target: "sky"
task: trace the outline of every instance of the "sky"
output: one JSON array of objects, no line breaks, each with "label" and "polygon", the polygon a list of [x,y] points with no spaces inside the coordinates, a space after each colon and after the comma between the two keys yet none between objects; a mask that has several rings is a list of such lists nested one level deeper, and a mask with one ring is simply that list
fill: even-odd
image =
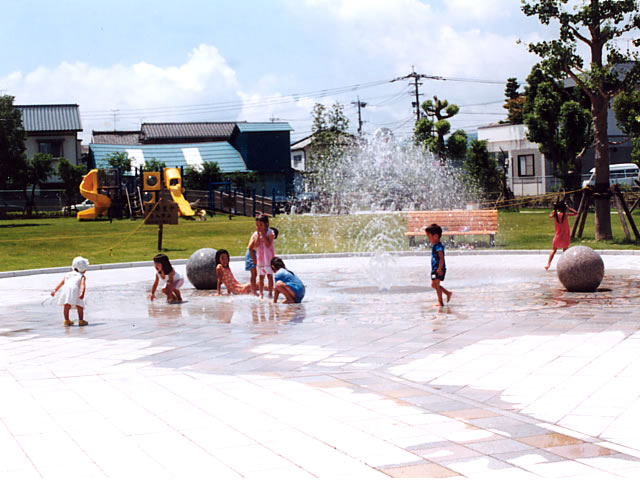
[{"label": "sky", "polygon": [[410,137],[415,119],[413,82],[402,77],[414,72],[443,79],[421,79],[420,102],[435,96],[460,106],[460,113],[451,119],[452,128],[473,132],[479,127],[505,119],[504,93],[506,78],[515,77],[522,85],[538,57],[528,53],[524,43],[547,38],[552,32],[521,12],[519,0],[241,0],[184,0],[180,2],[161,0],[109,0],[104,2],[32,0],[4,0],[0,9],[4,21],[0,34],[0,93],[15,96],[15,104],[79,104],[83,128],[80,137],[88,144],[93,130],[137,130],[142,122],[228,121],[287,121],[292,127],[292,142],[310,135],[313,105],[341,103],[354,133],[358,127],[357,101],[367,103],[361,111],[363,133],[372,134],[382,128],[391,129],[397,137]]}]

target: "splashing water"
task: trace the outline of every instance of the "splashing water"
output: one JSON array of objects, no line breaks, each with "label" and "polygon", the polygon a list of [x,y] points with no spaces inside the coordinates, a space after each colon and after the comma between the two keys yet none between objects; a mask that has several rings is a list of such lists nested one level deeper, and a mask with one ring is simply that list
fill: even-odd
[{"label": "splashing water", "polygon": [[296,246],[306,252],[373,252],[369,266],[365,268],[368,276],[378,285],[390,286],[392,282],[382,280],[376,276],[381,272],[393,270],[393,257],[382,252],[406,250],[406,216],[398,212],[414,210],[441,210],[465,208],[468,203],[478,200],[473,191],[465,182],[461,170],[448,164],[441,165],[439,159],[415,145],[396,141],[389,135],[376,135],[370,141],[362,142],[347,151],[332,164],[318,169],[313,177],[313,188],[322,200],[312,208],[313,222],[288,221],[280,216],[278,223],[284,222],[283,231],[304,239],[304,243]]},{"label": "splashing water", "polygon": [[320,194],[329,201],[326,207],[330,212],[341,213],[364,211],[421,210],[430,210],[464,208],[467,203],[475,199],[473,195],[465,185],[460,170],[447,164],[441,165],[439,160],[419,147],[412,144],[395,142],[391,136],[378,135],[371,141],[361,144],[347,152],[335,165],[330,165],[314,179]]}]

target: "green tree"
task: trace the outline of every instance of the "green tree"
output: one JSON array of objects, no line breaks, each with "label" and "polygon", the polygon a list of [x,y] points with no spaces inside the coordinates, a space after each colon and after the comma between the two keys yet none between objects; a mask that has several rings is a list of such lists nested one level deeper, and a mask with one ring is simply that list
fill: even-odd
[{"label": "green tree", "polygon": [[631,140],[633,146],[632,155],[632,159],[635,163],[640,164],[640,92],[636,90],[628,92],[622,92],[614,99],[613,106],[616,120],[619,127]]},{"label": "green tree", "polygon": [[[556,39],[528,44],[529,50],[544,59],[552,70],[566,74],[589,96],[593,121],[596,169],[595,190],[603,192],[609,188],[609,141],[607,130],[608,104],[623,89],[630,90],[629,86],[636,84],[640,74],[640,65],[637,54],[629,51],[623,53],[616,42],[623,35],[632,34],[640,25],[638,2],[634,0],[585,0],[577,4],[568,0],[522,0],[522,12],[528,16],[537,16],[543,25],[559,25],[559,32]],[[602,195],[595,198],[595,240],[612,239],[609,196]],[[578,41],[590,51],[590,58],[587,63],[579,54]],[[636,61],[626,75],[620,75],[619,64]],[[636,47],[640,45],[640,41],[637,37],[633,42]],[[590,66],[584,69],[585,62]]]},{"label": "green tree", "polygon": [[473,140],[469,146],[464,163],[464,169],[468,178],[472,184],[476,186],[489,198],[495,198],[502,189],[501,178],[502,174],[495,158],[489,154],[486,140]]},{"label": "green tree", "polygon": [[13,106],[14,97],[5,95],[0,96],[0,188],[4,189],[9,185],[18,181],[17,174],[26,168],[26,159],[25,150],[26,134],[22,124],[21,111]]},{"label": "green tree", "polygon": [[521,95],[519,91],[520,87],[519,83],[515,77],[509,77],[506,84],[505,91],[505,95],[506,99],[510,99],[512,100],[517,98]]},{"label": "green tree", "polygon": [[126,152],[115,152],[110,154],[105,157],[111,167],[116,169],[120,169],[123,174],[129,173],[131,170],[131,160]]},{"label": "green tree", "polygon": [[[38,186],[46,181],[53,172],[52,164],[53,158],[51,154],[36,153],[33,157],[26,162],[26,166],[17,173],[16,180],[23,192],[25,200],[25,213],[27,217],[31,217],[34,209],[37,211],[35,200],[35,191]],[[28,189],[31,185],[31,191],[29,196]]]},{"label": "green tree", "polygon": [[516,124],[523,124],[523,106],[525,102],[525,96],[519,92],[520,86],[515,77],[511,77],[507,79],[505,91],[505,103],[503,106],[508,112],[507,119],[507,123]]},{"label": "green tree", "polygon": [[65,158],[60,158],[58,162],[57,173],[63,183],[65,198],[65,203],[67,207],[71,206],[76,195],[77,195],[79,187],[86,169],[84,165],[75,165]]},{"label": "green tree", "polygon": [[158,161],[154,156],[151,160],[145,160],[145,162],[143,168],[144,171],[153,172],[162,172],[165,167],[166,169],[166,165],[165,162]]},{"label": "green tree", "polygon": [[527,129],[527,138],[531,141],[537,143],[540,151],[553,165],[553,175],[562,180],[563,187],[571,190],[580,189],[582,156],[592,141],[592,125],[588,100],[579,88],[565,88],[563,80],[546,73],[543,64],[535,65],[527,78],[526,99],[523,110],[523,116]]},{"label": "green tree", "polygon": [[457,130],[449,136],[446,142],[446,146],[447,158],[454,160],[464,160],[467,152],[468,137],[464,130]]},{"label": "green tree", "polygon": [[434,95],[433,100],[427,100],[421,104],[421,108],[426,116],[422,116],[416,123],[414,129],[414,138],[417,144],[421,144],[440,159],[441,164],[445,163],[447,156],[447,148],[445,137],[450,134],[451,124],[447,119],[451,118],[459,112],[459,107],[454,104],[449,104],[447,100],[440,100]]},{"label": "green tree", "polygon": [[252,171],[248,172],[241,172],[237,171],[225,175],[225,178],[231,182],[232,188],[244,191],[245,190],[250,188],[252,184],[256,182],[257,178],[256,173]]},{"label": "green tree", "polygon": [[319,192],[324,190],[327,183],[333,181],[333,173],[337,165],[339,165],[347,152],[353,144],[352,136],[348,132],[349,122],[344,113],[344,108],[342,104],[336,102],[328,109],[322,104],[316,104],[312,111],[312,139],[307,160],[308,180],[312,190]]},{"label": "green tree", "polygon": [[183,184],[185,187],[195,190],[208,190],[209,182],[218,182],[223,181],[223,176],[220,170],[219,165],[215,162],[203,162],[201,167],[188,166],[184,173]]}]

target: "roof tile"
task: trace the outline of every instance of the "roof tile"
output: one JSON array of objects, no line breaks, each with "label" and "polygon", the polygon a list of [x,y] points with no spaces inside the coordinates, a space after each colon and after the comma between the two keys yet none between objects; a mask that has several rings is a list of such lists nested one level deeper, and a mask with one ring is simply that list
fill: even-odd
[{"label": "roof tile", "polygon": [[141,141],[146,142],[162,139],[170,139],[174,140],[183,139],[204,139],[211,140],[216,139],[221,140],[225,140],[229,139],[236,124],[235,122],[202,122],[200,123],[143,123],[141,127]]},{"label": "roof tile", "polygon": [[48,105],[14,105],[21,111],[23,126],[26,132],[82,131],[79,109],[78,104],[52,104]]}]

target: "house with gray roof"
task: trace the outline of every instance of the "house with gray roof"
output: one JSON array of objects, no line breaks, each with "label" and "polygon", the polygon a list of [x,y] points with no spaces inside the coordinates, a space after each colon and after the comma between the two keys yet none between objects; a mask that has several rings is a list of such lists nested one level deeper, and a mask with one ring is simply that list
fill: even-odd
[{"label": "house with gray roof", "polygon": [[77,135],[82,129],[78,104],[52,104],[50,105],[16,105],[15,107],[21,111],[23,127],[27,135],[26,149],[27,157],[31,158],[36,153],[49,153],[55,158],[65,157],[73,163],[77,164],[81,157],[80,142]]},{"label": "house with gray roof", "polygon": [[[31,158],[37,153],[49,153],[53,158],[53,168],[55,173],[58,167],[58,159],[65,158],[75,165],[82,165],[82,158],[81,141],[78,137],[78,132],[82,132],[82,124],[80,120],[80,108],[75,104],[53,104],[49,105],[15,105],[22,115],[22,125],[27,135],[27,139],[25,143],[27,158]],[[55,175],[51,175],[48,182],[48,187],[61,180]]]},{"label": "house with gray roof", "polygon": [[[81,142],[77,133],[82,131],[79,108],[78,104],[42,104],[40,105],[14,105],[21,112],[23,127],[26,133],[26,152],[27,158],[31,158],[37,153],[51,154],[54,159],[53,168],[57,169],[57,159],[64,157],[72,163],[77,165],[82,163]],[[51,176],[50,181],[58,181],[57,177]]]},{"label": "house with gray roof", "polygon": [[154,160],[165,163],[169,167],[197,168],[205,162],[216,162],[223,173],[246,172],[255,172],[256,180],[252,186],[259,194],[263,189],[267,195],[289,196],[293,194],[294,171],[291,167],[290,158],[290,124],[282,122],[186,122],[182,123],[143,123],[139,131],[93,131],[90,147],[91,161],[96,168],[108,168],[108,157],[115,152],[126,152],[132,161],[132,167],[143,167],[146,161]]}]

